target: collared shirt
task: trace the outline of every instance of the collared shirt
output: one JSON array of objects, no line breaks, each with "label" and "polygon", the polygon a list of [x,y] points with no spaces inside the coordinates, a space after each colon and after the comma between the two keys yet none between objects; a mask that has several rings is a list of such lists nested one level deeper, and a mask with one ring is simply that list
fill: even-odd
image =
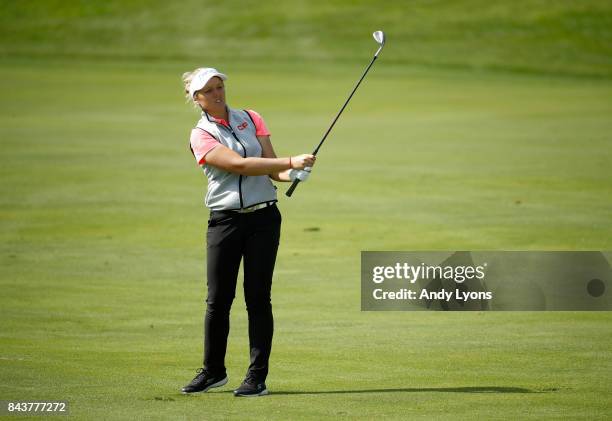
[{"label": "collared shirt", "polygon": [[[220,144],[218,140],[216,139],[209,133],[196,127],[191,131],[190,142],[191,148],[198,164],[203,166],[205,163],[205,157],[209,152]],[[252,122],[255,124],[256,136],[269,136],[270,133],[262,117],[256,112],[252,110],[244,110],[250,115]],[[222,119],[217,119],[209,114],[209,118],[227,127],[229,126],[228,122]]]}]

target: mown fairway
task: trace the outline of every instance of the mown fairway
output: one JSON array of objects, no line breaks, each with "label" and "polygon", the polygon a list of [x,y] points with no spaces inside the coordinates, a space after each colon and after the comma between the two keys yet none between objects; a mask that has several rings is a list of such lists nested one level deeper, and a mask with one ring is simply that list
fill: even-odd
[{"label": "mown fairway", "polygon": [[[401,5],[392,4],[368,24],[367,5],[314,9],[295,3],[288,19],[282,9],[240,9],[235,22],[221,19],[219,34],[232,37],[207,60],[185,47],[203,41],[191,26],[178,24],[198,3],[152,8],[135,1],[123,8],[118,1],[85,10],[76,3],[37,2],[39,9],[3,2],[0,68],[0,305],[0,400],[69,400],[74,419],[319,419],[323,418],[602,419],[610,417],[612,389],[612,313],[455,313],[360,313],[359,254],[361,250],[612,250],[612,72],[608,50],[610,13],[599,2],[553,7],[547,2],[530,2],[523,10],[468,1],[450,6],[435,2],[419,2],[405,14],[413,29],[400,22]],[[230,384],[216,392],[186,397],[178,392],[201,365],[205,278],[204,234],[208,214],[202,203],[206,181],[187,148],[188,132],[199,116],[181,97],[180,73],[200,65],[212,65],[229,74],[228,103],[237,108],[254,108],[266,118],[278,155],[308,152],[316,144],[376,47],[369,34],[380,26],[386,30],[390,42],[323,148],[313,175],[289,200],[283,195],[288,185],[279,186],[283,233],[273,292],[276,326],[268,398],[250,400],[233,398],[230,391],[241,382],[248,363],[246,314],[240,291],[234,306],[227,362]],[[242,57],[231,56],[242,45],[236,31],[241,21],[251,33]],[[331,25],[344,14],[356,20],[350,29]],[[232,13],[218,8],[201,17],[205,21]],[[256,20],[277,22],[268,32],[251,21]],[[500,37],[485,47],[477,34]],[[420,61],[413,51],[421,49],[429,55]],[[158,34],[157,43],[145,34]]]}]

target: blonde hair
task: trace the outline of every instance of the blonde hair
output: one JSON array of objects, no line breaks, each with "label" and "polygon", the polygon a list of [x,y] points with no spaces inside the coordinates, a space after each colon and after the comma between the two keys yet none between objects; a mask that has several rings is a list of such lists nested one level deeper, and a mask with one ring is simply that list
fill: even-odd
[{"label": "blonde hair", "polygon": [[187,102],[191,102],[194,107],[198,109],[198,105],[194,98],[190,98],[189,93],[189,86],[193,78],[199,71],[205,69],[203,68],[196,68],[195,70],[183,73],[182,78],[182,80],[184,88],[184,94],[186,98]]}]

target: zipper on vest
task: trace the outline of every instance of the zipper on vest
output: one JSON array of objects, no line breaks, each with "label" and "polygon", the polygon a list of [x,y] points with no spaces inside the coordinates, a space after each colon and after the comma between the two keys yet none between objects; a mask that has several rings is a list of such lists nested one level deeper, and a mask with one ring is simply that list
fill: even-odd
[{"label": "zipper on vest", "polygon": [[[228,121],[228,127],[224,126],[224,127],[228,128],[231,133],[236,140],[241,146],[243,150],[243,157],[246,158],[246,148],[241,141],[237,136],[234,131],[231,125]],[[242,184],[243,175],[239,174],[239,185],[240,209],[244,208],[244,204],[243,199],[241,184]],[[228,120],[229,120],[229,114],[228,116]]]}]

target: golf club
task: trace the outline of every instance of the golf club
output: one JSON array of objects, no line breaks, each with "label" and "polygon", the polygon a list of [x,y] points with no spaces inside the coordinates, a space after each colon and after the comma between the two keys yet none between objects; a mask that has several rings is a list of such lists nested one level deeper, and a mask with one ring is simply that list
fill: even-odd
[{"label": "golf club", "polygon": [[[373,33],[373,37],[378,44],[379,47],[374,56],[357,83],[346,101],[336,116],[313,153],[316,156],[319,150],[347,105],[369,70],[374,63],[385,44],[385,36],[384,32],[379,30]],[[293,193],[300,181],[297,177],[286,192],[286,196],[291,197]]]}]

